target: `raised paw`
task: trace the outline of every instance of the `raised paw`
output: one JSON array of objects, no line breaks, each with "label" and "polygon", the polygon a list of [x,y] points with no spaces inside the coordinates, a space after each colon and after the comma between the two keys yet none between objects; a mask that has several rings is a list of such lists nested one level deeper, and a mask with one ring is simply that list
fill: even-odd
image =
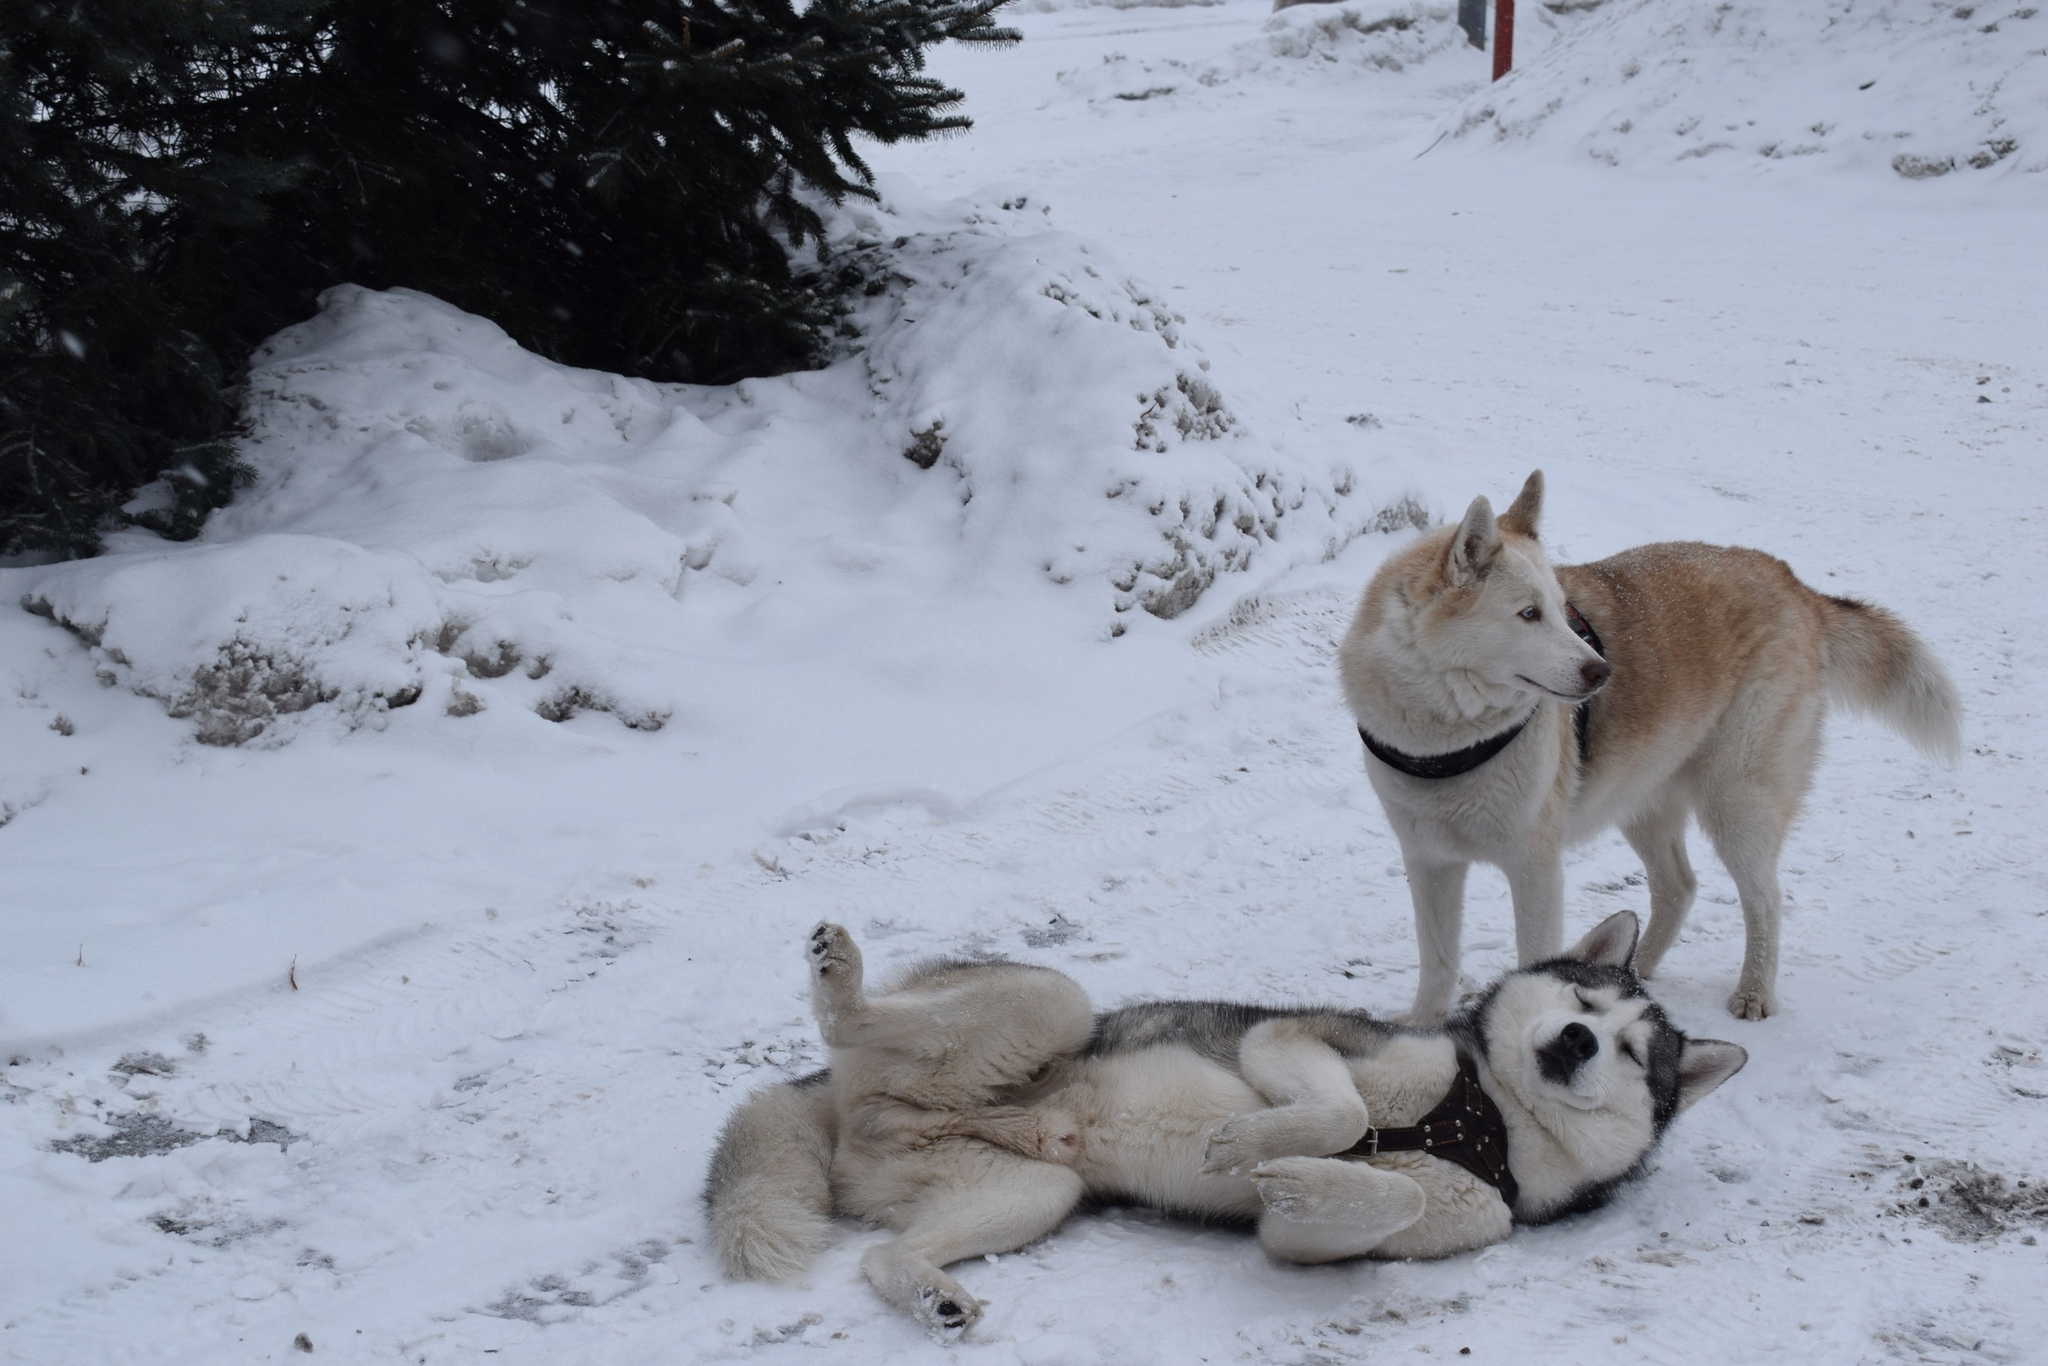
[{"label": "raised paw", "polygon": [[968,1328],[982,1316],[981,1304],[954,1283],[950,1287],[924,1286],[917,1291],[913,1314],[936,1343],[946,1345],[958,1341]]},{"label": "raised paw", "polygon": [[850,983],[856,990],[861,982],[862,957],[850,934],[844,927],[828,922],[822,922],[812,931],[806,947],[806,955],[815,978],[827,980],[837,979],[837,984]]},{"label": "raised paw", "polygon": [[858,949],[844,927],[827,922],[817,925],[807,942],[806,955],[809,966],[812,1008],[827,1044],[836,1047],[847,1042],[846,1032],[862,1006],[862,960]]},{"label": "raised paw", "polygon": [[1774,990],[1764,987],[1739,985],[1728,1001],[1728,1009],[1735,1018],[1746,1020],[1761,1020],[1776,1014],[1778,1008]]}]

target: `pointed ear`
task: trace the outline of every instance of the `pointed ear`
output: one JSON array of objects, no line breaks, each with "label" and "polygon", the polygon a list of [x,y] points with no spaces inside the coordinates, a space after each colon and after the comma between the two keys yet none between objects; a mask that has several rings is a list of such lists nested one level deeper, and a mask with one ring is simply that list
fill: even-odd
[{"label": "pointed ear", "polygon": [[1616,913],[1604,920],[1565,953],[1565,957],[1591,964],[1627,968],[1633,964],[1639,933],[1639,920],[1633,911],[1624,910]]},{"label": "pointed ear", "polygon": [[1747,1062],[1747,1051],[1738,1045],[1722,1041],[1702,1039],[1686,1041],[1679,1062],[1679,1111],[1683,1111],[1737,1073]]},{"label": "pointed ear", "polygon": [[1544,479],[1541,469],[1531,472],[1513,503],[1498,519],[1500,531],[1526,536],[1534,539],[1539,538],[1539,527],[1544,491]]},{"label": "pointed ear", "polygon": [[1446,574],[1452,584],[1462,586],[1473,582],[1484,575],[1501,548],[1499,532],[1489,501],[1482,495],[1473,501],[1457,529],[1450,546],[1446,562]]}]

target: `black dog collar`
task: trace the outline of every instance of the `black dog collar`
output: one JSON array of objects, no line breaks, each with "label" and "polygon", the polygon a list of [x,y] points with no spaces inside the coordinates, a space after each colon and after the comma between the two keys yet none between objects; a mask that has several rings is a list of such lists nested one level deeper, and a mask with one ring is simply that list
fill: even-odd
[{"label": "black dog collar", "polygon": [[1388,1129],[1369,1129],[1359,1142],[1335,1156],[1367,1158],[1386,1152],[1418,1151],[1458,1164],[1497,1189],[1512,1212],[1520,1190],[1508,1164],[1508,1135],[1502,1114],[1480,1085],[1475,1062],[1462,1052],[1458,1055],[1459,1073],[1446,1097],[1417,1125]]},{"label": "black dog collar", "polygon": [[1507,730],[1459,751],[1429,756],[1412,756],[1382,743],[1360,726],[1359,733],[1366,748],[1374,757],[1396,770],[1417,778],[1438,779],[1459,776],[1478,768],[1505,749],[1526,727],[1535,714],[1533,710],[1530,715]]}]

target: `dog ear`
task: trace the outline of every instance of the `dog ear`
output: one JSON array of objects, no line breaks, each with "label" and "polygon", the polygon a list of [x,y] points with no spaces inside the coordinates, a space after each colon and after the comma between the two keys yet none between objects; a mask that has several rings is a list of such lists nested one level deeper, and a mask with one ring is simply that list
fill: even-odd
[{"label": "dog ear", "polygon": [[1639,936],[1639,920],[1633,911],[1623,910],[1608,917],[1565,953],[1566,957],[1591,964],[1627,968],[1633,963]]},{"label": "dog ear", "polygon": [[1463,586],[1472,583],[1484,575],[1501,548],[1499,532],[1489,501],[1481,494],[1469,507],[1452,539],[1445,566],[1447,576],[1452,585]]},{"label": "dog ear", "polygon": [[1735,1044],[1711,1039],[1687,1040],[1681,1052],[1678,1069],[1679,1091],[1678,1107],[1681,1112],[1712,1091],[1739,1071],[1746,1064],[1748,1056],[1745,1049]]},{"label": "dog ear", "polygon": [[1544,491],[1544,479],[1541,469],[1531,472],[1511,506],[1499,516],[1498,524],[1501,531],[1538,539]]}]

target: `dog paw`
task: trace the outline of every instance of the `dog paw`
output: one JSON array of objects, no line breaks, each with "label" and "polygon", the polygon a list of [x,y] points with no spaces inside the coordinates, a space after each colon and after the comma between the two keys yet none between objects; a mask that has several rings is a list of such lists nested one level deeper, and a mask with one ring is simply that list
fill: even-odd
[{"label": "dog paw", "polygon": [[950,1287],[924,1286],[917,1293],[913,1315],[925,1328],[929,1336],[939,1345],[949,1345],[958,1341],[982,1315],[981,1304],[954,1283]]},{"label": "dog paw", "polygon": [[1307,1222],[1315,1221],[1328,1202],[1326,1159],[1291,1157],[1278,1159],[1257,1166],[1249,1172],[1264,1207],[1291,1219]]},{"label": "dog paw", "polygon": [[1239,1176],[1270,1156],[1261,1140],[1257,1115],[1240,1115],[1224,1122],[1211,1131],[1205,1146],[1200,1174]]},{"label": "dog paw", "polygon": [[1728,1009],[1734,1017],[1744,1020],[1761,1020],[1777,1013],[1778,1006],[1774,990],[1763,987],[1739,985],[1728,1001]]},{"label": "dog paw", "polygon": [[861,973],[861,956],[848,931],[841,926],[828,922],[821,922],[812,932],[806,947],[806,955],[815,978],[840,984],[849,982],[858,987]]},{"label": "dog paw", "polygon": [[1418,1221],[1427,1208],[1427,1197],[1419,1183],[1403,1174],[1379,1171],[1364,1164],[1333,1159],[1296,1157],[1271,1160],[1250,1172],[1265,1209],[1298,1223],[1345,1224],[1376,1241]]}]

